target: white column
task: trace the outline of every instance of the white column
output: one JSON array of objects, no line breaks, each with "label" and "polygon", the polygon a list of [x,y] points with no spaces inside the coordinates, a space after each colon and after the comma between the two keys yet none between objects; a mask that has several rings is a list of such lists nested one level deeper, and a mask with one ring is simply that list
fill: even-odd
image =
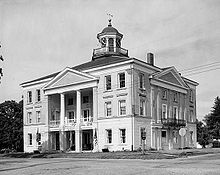
[{"label": "white column", "polygon": [[65,118],[65,94],[61,93],[60,96],[60,124],[63,129]]},{"label": "white column", "polygon": [[76,97],[77,95],[76,99],[77,97],[76,102],[76,111],[77,113],[76,118],[77,116],[76,120],[78,125],[80,124],[81,114],[81,94],[80,90],[77,90],[76,93],[77,94]]},{"label": "white column", "polygon": [[116,38],[113,38],[114,51],[115,53],[116,51]]},{"label": "white column", "polygon": [[98,116],[98,96],[96,95],[98,95],[97,91],[97,87],[93,87],[93,121],[96,122],[97,122]]},{"label": "white column", "polygon": [[81,132],[80,128],[81,112],[81,94],[80,90],[77,90],[76,93],[76,114],[77,112],[76,118],[77,124],[75,132],[75,146],[76,144],[75,151],[77,152],[81,152]]}]

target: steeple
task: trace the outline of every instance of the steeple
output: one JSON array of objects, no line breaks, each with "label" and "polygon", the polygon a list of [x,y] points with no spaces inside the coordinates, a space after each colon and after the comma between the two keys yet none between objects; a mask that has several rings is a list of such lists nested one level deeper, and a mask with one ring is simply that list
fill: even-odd
[{"label": "steeple", "polygon": [[118,31],[116,28],[112,27],[112,20],[110,17],[108,20],[108,26],[103,29],[102,32],[97,34],[97,38],[99,42],[100,48],[94,49],[93,51],[93,55],[92,60],[98,59],[99,58],[105,56],[115,55],[124,56],[128,57],[128,51],[125,49],[121,48],[121,41],[123,37],[124,36],[120,33]]}]

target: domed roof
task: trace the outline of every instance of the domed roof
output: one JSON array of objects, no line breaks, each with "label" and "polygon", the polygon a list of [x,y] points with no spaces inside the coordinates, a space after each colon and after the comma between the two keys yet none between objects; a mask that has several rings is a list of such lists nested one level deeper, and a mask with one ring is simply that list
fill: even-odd
[{"label": "domed roof", "polygon": [[105,27],[102,31],[101,33],[119,33],[117,29],[116,29],[110,25],[107,26],[109,27]]}]

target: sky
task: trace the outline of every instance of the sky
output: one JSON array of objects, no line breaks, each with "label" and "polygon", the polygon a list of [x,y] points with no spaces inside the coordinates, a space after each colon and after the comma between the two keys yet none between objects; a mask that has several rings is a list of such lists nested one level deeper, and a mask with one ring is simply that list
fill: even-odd
[{"label": "sky", "polygon": [[[107,26],[108,22],[107,12],[113,14],[112,25],[124,35],[122,43],[122,47],[128,49],[129,56],[144,60],[147,52],[151,52],[155,54],[155,65],[161,67],[175,66],[178,71],[184,76],[198,82],[197,93],[197,115],[200,120],[209,113],[214,103],[214,99],[220,95],[220,13],[220,0],[112,0],[62,0],[0,0],[0,45],[1,43],[0,53],[4,58],[4,62],[0,61],[0,67],[2,67],[4,75],[1,80],[0,87],[0,102],[7,100],[12,100],[21,101],[22,89],[19,85],[23,82],[37,78],[62,70],[67,66],[71,67],[91,60],[92,53],[93,49],[98,47],[97,33],[101,32],[103,28]],[[203,72],[198,74],[193,74],[196,72],[185,72],[181,70],[197,67],[210,64],[206,69],[197,68],[197,72]],[[212,71],[206,71],[212,69]]]}]

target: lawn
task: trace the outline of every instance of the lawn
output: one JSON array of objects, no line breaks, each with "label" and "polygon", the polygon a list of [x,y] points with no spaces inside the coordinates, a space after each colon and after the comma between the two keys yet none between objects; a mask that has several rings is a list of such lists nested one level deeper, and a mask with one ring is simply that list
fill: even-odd
[{"label": "lawn", "polygon": [[220,153],[220,148],[208,148],[206,149],[197,149],[177,150],[169,150],[165,151],[161,150],[162,151],[146,151],[144,155],[142,152],[131,152],[127,151],[121,152],[108,152],[104,153],[102,152],[98,152],[94,153],[90,152],[77,153],[71,152],[61,153],[63,152],[56,153],[58,152],[48,153],[42,153],[38,154],[30,153],[16,153],[0,154],[0,158],[6,157],[21,158],[73,158],[94,159],[171,159],[185,157],[199,155]]}]

